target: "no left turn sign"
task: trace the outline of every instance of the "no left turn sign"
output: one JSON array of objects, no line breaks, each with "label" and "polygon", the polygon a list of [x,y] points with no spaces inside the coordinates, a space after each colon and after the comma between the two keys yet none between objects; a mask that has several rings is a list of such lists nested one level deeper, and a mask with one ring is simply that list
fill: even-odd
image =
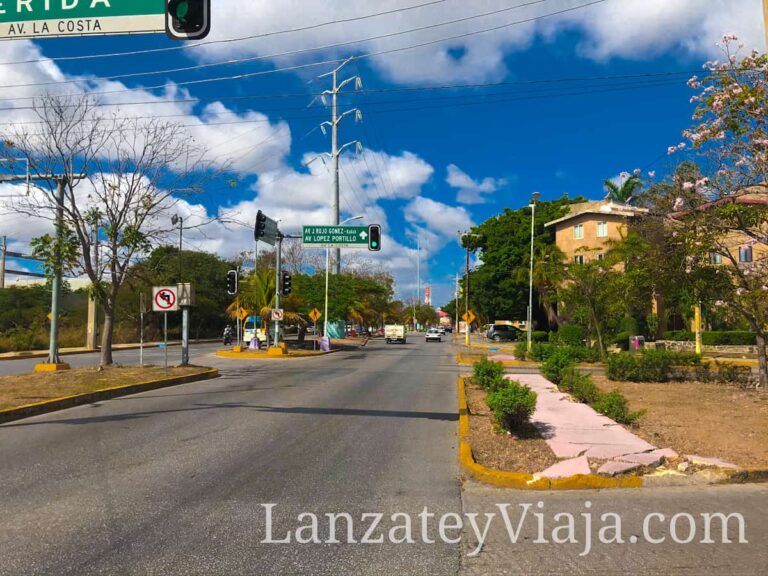
[{"label": "no left turn sign", "polygon": [[178,310],[178,300],[177,287],[173,286],[174,287],[153,287],[153,311],[158,312],[170,312]]}]

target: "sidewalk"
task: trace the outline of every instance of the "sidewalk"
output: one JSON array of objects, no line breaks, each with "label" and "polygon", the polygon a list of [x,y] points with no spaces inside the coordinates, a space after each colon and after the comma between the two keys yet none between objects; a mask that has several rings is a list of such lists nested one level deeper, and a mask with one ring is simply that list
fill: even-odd
[{"label": "sidewalk", "polygon": [[[31,351],[12,352],[0,353],[0,361],[17,360],[35,358],[44,358],[48,356],[48,350],[35,350]],[[74,355],[92,353],[97,353],[100,349],[91,349],[84,347],[77,347],[73,348],[61,348],[58,355]],[[138,343],[130,343],[128,344],[117,344],[113,345],[113,351],[138,349],[142,346]],[[195,344],[219,342],[219,339],[203,339],[199,340],[190,340],[190,344]],[[160,346],[163,342],[144,342],[144,348],[155,348]],[[169,341],[167,346],[180,346],[182,341]]]},{"label": "sidewalk", "polygon": [[558,478],[591,473],[590,460],[604,461],[597,473],[615,474],[629,471],[644,465],[651,466],[661,461],[663,457],[674,458],[678,455],[671,450],[661,450],[640,438],[612,420],[596,412],[588,405],[571,401],[570,396],[559,391],[554,384],[537,374],[516,374],[505,376],[528,386],[538,394],[536,409],[532,417],[533,424],[539,429],[547,443],[558,458],[567,458],[537,475],[550,478]]}]

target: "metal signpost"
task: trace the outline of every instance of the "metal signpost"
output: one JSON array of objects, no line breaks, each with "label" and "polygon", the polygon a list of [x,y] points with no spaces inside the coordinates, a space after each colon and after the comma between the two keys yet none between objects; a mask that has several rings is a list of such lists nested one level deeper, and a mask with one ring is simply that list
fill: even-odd
[{"label": "metal signpost", "polygon": [[168,369],[167,320],[167,313],[179,310],[178,291],[178,286],[172,286],[168,287],[153,287],[152,299],[153,311],[164,313],[164,363],[164,371],[167,376]]},{"label": "metal signpost", "polygon": [[166,33],[166,0],[0,0],[0,39],[32,39],[57,37],[120,34],[151,33]]},{"label": "metal signpost", "polygon": [[302,243],[305,248],[335,248],[358,249],[369,249],[369,226],[303,226]]}]

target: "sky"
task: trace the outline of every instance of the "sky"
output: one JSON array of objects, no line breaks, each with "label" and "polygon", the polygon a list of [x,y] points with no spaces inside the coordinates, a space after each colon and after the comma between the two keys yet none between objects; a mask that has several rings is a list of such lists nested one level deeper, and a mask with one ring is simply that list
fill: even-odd
[{"label": "sky", "polygon": [[[568,195],[603,198],[602,181],[639,168],[647,182],[664,177],[681,157],[667,158],[667,148],[681,141],[681,131],[691,124],[692,92],[685,83],[708,59],[721,57],[716,44],[726,34],[736,34],[746,49],[765,49],[761,0],[411,0],[345,1],[283,0],[279,2],[213,0],[210,36],[196,47],[152,35],[0,41],[0,128],[34,120],[30,99],[43,94],[91,94],[112,114],[129,117],[163,116],[186,127],[190,136],[207,148],[209,157],[229,171],[197,197],[180,200],[175,209],[191,225],[217,217],[224,219],[185,233],[185,248],[204,250],[228,257],[253,248],[252,222],[258,209],[279,220],[283,233],[300,233],[301,226],[331,222],[332,182],[329,166],[318,158],[330,151],[330,136],[318,128],[331,112],[318,95],[331,87],[329,77],[317,78],[340,65],[333,62],[355,56],[339,73],[340,80],[360,75],[362,91],[350,82],[340,100],[340,110],[361,109],[361,123],[351,114],[340,124],[340,143],[361,141],[362,153],[349,146],[341,160],[341,219],[362,215],[361,224],[383,225],[382,252],[371,256],[395,277],[398,297],[413,298],[417,290],[416,263],[420,253],[421,287],[431,286],[433,303],[440,305],[452,299],[455,275],[462,272],[463,258],[457,234],[505,210],[525,206],[536,191],[546,200]],[[0,183],[0,235],[8,235],[10,250],[27,253],[31,238],[51,231],[51,221],[25,218],[2,211],[3,198],[24,190]],[[77,59],[71,57],[131,51],[131,55]]]}]

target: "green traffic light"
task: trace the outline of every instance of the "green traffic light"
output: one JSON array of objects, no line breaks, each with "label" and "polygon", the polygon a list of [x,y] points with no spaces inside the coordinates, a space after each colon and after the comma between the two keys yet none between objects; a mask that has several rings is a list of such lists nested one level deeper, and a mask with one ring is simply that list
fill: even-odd
[{"label": "green traffic light", "polygon": [[370,244],[372,244],[372,247],[376,248],[378,245],[379,244],[375,241],[374,241]]},{"label": "green traffic light", "polygon": [[178,20],[184,21],[189,12],[189,5],[187,1],[182,1],[177,5],[176,12],[176,16]]}]

